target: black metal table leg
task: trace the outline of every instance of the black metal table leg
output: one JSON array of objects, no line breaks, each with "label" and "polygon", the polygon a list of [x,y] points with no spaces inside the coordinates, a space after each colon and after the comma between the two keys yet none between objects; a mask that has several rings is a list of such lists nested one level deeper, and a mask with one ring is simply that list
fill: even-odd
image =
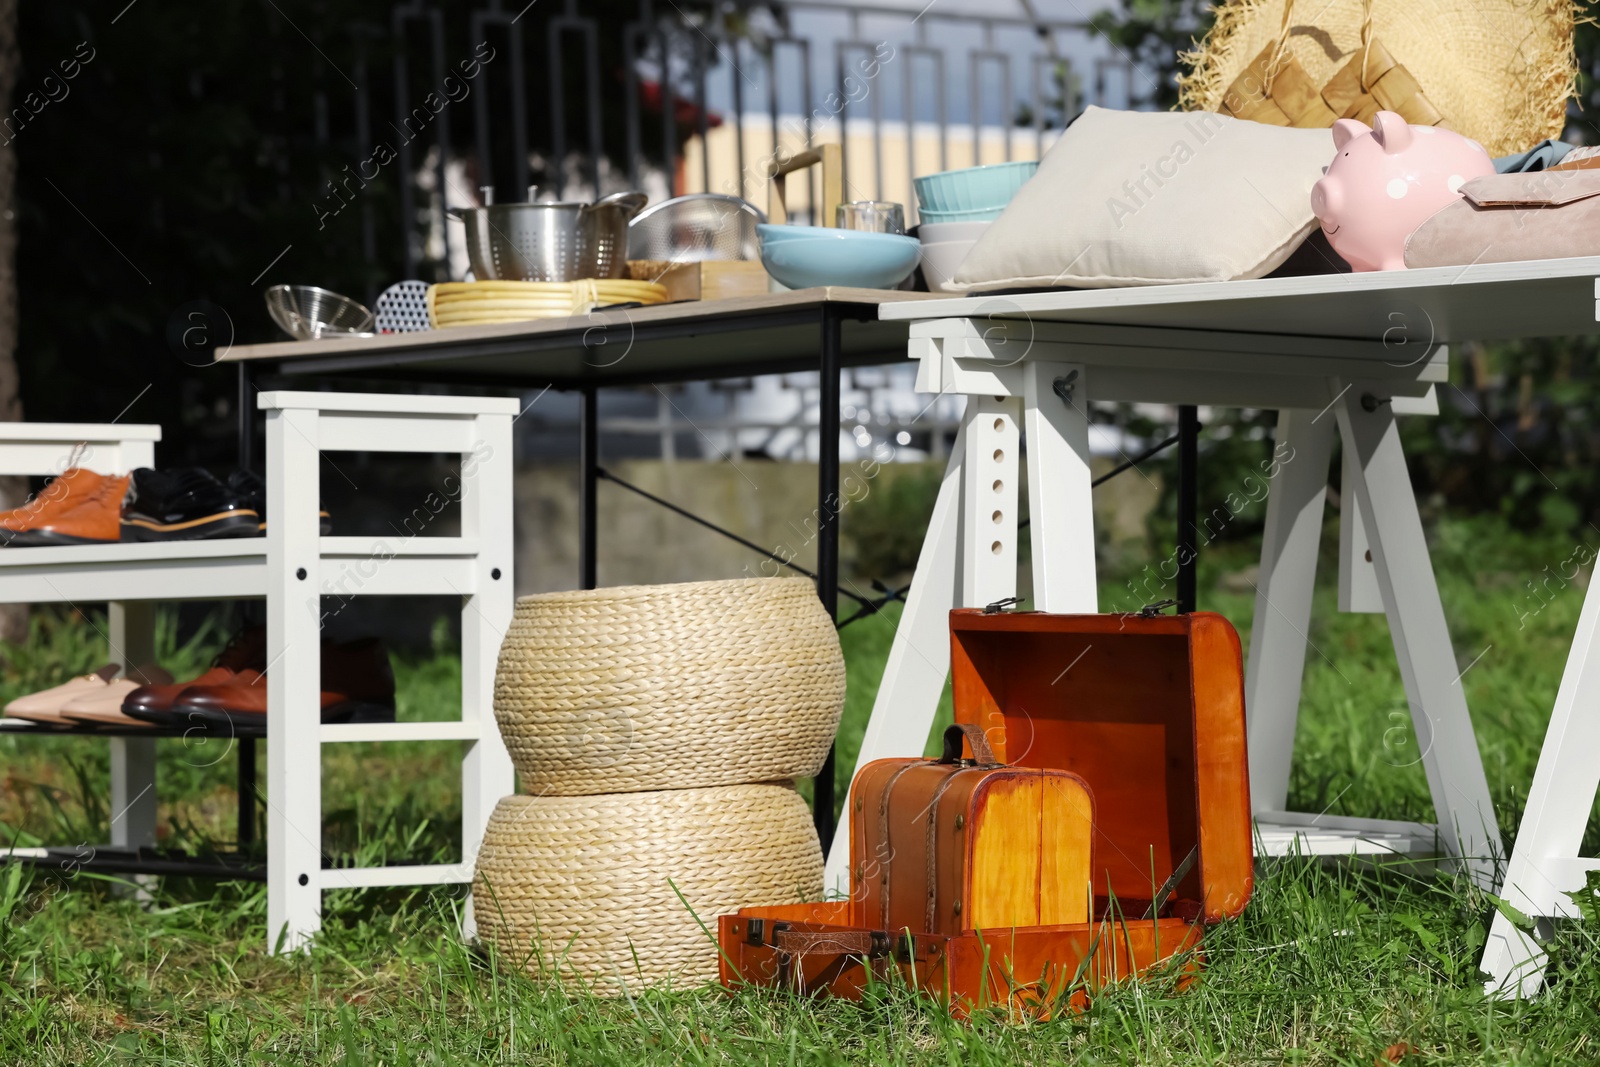
[{"label": "black metal table leg", "polygon": [[1183,405],[1178,408],[1179,465],[1177,494],[1177,551],[1176,600],[1179,614],[1197,611],[1197,555],[1199,544],[1197,521],[1198,434],[1200,426],[1196,406]]},{"label": "black metal table leg", "polygon": [[238,367],[237,381],[238,451],[238,467],[242,470],[253,470],[255,410],[249,362],[239,362]]},{"label": "black metal table leg", "polygon": [[256,742],[254,738],[239,738],[236,742],[238,746],[237,761],[237,780],[238,792],[237,815],[237,844],[241,852],[255,841],[255,799],[257,784],[257,758]]},{"label": "black metal table leg", "polygon": [[[842,314],[837,308],[825,303],[822,308],[819,368],[819,417],[817,558],[818,594],[830,619],[836,619],[838,598],[839,500],[840,463],[839,458],[840,392]],[[834,832],[835,772],[836,748],[832,746],[814,783],[814,819],[824,854],[829,850]]]},{"label": "black metal table leg", "polygon": [[590,386],[583,388],[580,419],[579,548],[580,589],[594,589],[597,584],[597,525],[598,439],[597,388]]}]

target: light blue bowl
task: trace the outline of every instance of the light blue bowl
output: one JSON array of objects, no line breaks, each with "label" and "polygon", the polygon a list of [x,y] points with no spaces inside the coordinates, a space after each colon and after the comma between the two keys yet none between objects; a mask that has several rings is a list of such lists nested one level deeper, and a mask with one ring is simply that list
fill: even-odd
[{"label": "light blue bowl", "polygon": [[770,276],[791,289],[831,286],[883,289],[898,285],[916,268],[921,244],[914,238],[898,235],[825,228],[760,225],[761,260]]},{"label": "light blue bowl", "polygon": [[[1037,160],[979,166],[943,172],[914,179],[921,217],[928,221],[930,213],[968,212],[1003,209],[1038,168]],[[968,215],[958,218],[948,217],[929,221],[978,221],[977,217]]]},{"label": "light blue bowl", "polygon": [[757,225],[758,236],[763,244],[770,242],[774,243],[799,239],[812,239],[833,231],[825,228],[810,226],[761,223]]},{"label": "light blue bowl", "polygon": [[953,211],[920,210],[919,215],[919,223],[930,223],[939,224],[948,223],[993,221],[999,218],[1006,208],[1002,206],[977,210]]}]

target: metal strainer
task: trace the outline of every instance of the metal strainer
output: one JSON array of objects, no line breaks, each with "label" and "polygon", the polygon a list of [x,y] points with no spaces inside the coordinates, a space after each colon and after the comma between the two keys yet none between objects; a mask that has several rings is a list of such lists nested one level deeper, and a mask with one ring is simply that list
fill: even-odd
[{"label": "metal strainer", "polygon": [[309,340],[331,335],[364,334],[373,330],[374,312],[352,299],[315,286],[279,284],[266,289],[264,296],[269,313],[277,325],[296,340]]},{"label": "metal strainer", "polygon": [[628,259],[685,262],[759,259],[760,254],[756,226],[767,221],[765,214],[743,198],[729,195],[702,193],[673,198],[639,213],[628,225]]}]

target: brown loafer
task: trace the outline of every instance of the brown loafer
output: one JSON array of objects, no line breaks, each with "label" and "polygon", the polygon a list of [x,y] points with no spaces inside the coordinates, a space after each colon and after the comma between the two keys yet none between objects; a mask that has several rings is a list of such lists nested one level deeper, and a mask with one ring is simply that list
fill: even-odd
[{"label": "brown loafer", "polygon": [[[378,639],[370,638],[343,644],[325,643],[322,648],[321,722],[394,722],[394,679],[386,650]],[[264,674],[246,669],[222,684],[188,687],[172,704],[173,715],[220,728],[231,728],[242,725],[265,727],[267,707],[267,682]]]},{"label": "brown loafer", "polygon": [[172,726],[190,726],[190,721],[172,710],[174,703],[185,690],[194,686],[208,686],[228,683],[240,669],[264,670],[265,666],[265,630],[261,627],[252,627],[241,632],[219,653],[210,669],[198,677],[180,683],[144,686],[127,695],[121,709],[130,717],[159,725]]}]

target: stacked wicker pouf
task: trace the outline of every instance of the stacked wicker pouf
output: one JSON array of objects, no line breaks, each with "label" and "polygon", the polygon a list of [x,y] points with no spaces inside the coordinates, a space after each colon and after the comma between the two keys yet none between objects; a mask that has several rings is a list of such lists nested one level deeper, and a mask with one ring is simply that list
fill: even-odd
[{"label": "stacked wicker pouf", "polygon": [[845,694],[845,671],[836,632],[808,579],[751,579],[557,593],[521,598],[502,647],[495,689],[496,717],[519,776],[520,794],[503,798],[489,820],[473,886],[479,933],[534,974],[576,976],[601,992],[665,981],[681,987],[716,979],[718,949],[700,925],[738,907],[819,898],[824,862],[808,808],[792,781],[818,772],[836,730]]}]

